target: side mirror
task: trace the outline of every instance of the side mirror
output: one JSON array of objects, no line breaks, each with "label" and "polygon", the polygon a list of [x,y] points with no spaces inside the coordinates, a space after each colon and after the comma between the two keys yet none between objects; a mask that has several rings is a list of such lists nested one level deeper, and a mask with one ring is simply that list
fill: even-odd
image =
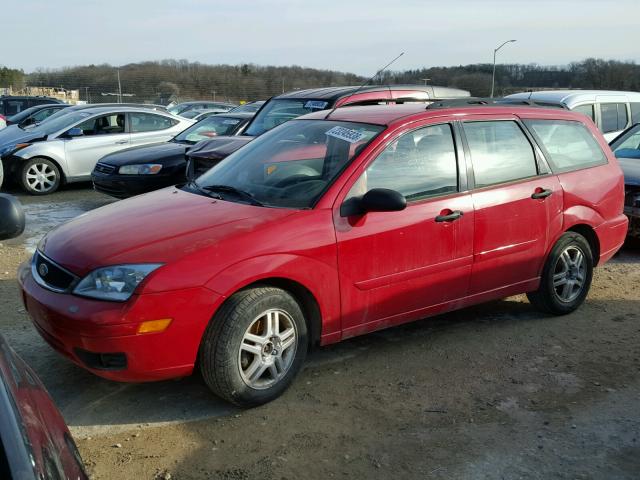
[{"label": "side mirror", "polygon": [[4,240],[16,237],[23,233],[25,226],[25,217],[24,212],[20,203],[15,197],[4,194],[0,194],[0,240]]},{"label": "side mirror", "polygon": [[400,211],[405,209],[407,204],[406,199],[402,194],[394,190],[382,188],[376,188],[369,191],[361,197],[355,197],[348,200],[342,204],[340,211],[341,216],[346,217],[354,215],[361,215],[368,212],[381,212]]},{"label": "side mirror", "polygon": [[64,136],[68,138],[83,136],[84,134],[82,129],[75,127],[70,129],[66,132]]}]

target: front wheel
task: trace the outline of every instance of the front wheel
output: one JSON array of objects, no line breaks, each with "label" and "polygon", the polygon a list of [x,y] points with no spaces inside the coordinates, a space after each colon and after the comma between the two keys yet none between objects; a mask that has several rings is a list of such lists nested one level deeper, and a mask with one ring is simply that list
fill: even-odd
[{"label": "front wheel", "polygon": [[527,296],[532,304],[543,311],[557,315],[561,315],[571,313],[581,305],[586,297],[590,288],[593,272],[593,257],[590,245],[584,237],[576,232],[567,232],[561,236],[552,249],[544,266],[540,285],[537,291],[528,293]]},{"label": "front wheel", "polygon": [[256,406],[273,400],[283,393],[301,368],[307,353],[307,330],[304,315],[296,300],[286,291],[271,287],[257,287],[237,293],[226,302],[212,320],[204,335],[200,351],[200,364],[204,380],[215,394],[236,405],[246,407]]},{"label": "front wheel", "polygon": [[59,169],[55,163],[45,158],[33,158],[26,162],[20,171],[20,179],[23,189],[27,192],[33,195],[43,195],[55,192],[61,184],[61,174]]}]

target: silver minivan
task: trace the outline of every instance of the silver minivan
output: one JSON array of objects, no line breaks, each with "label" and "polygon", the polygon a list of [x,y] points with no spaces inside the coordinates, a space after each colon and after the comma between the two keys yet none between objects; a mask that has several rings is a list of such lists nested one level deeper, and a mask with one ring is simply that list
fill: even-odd
[{"label": "silver minivan", "polygon": [[624,130],[633,124],[640,122],[640,93],[634,92],[597,90],[558,90],[552,91],[523,92],[506,96],[505,98],[516,99],[527,99],[543,104],[562,105],[571,110],[580,112],[590,117],[602,132],[607,141],[611,141]]},{"label": "silver minivan", "polygon": [[0,149],[5,167],[17,181],[29,194],[40,195],[54,192],[62,182],[88,181],[97,161],[104,156],[126,148],[162,142],[166,142],[195,122],[192,120],[166,113],[142,108],[112,106],[78,110],[44,123],[25,133],[25,138],[17,140],[13,143]]}]

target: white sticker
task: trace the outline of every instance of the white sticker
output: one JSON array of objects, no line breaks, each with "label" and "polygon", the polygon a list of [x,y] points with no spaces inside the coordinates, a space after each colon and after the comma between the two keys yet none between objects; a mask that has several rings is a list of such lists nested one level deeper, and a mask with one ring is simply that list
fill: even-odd
[{"label": "white sticker", "polygon": [[304,108],[311,109],[316,109],[321,110],[325,108],[328,104],[328,102],[315,100],[309,100],[304,104]]},{"label": "white sticker", "polygon": [[326,135],[334,137],[339,139],[344,140],[350,143],[355,143],[361,140],[365,137],[365,134],[356,130],[350,129],[340,126],[336,126],[326,132]]},{"label": "white sticker", "polygon": [[240,121],[241,120],[230,119],[226,119],[228,120],[224,120],[223,123],[224,124],[234,125],[239,123]]}]

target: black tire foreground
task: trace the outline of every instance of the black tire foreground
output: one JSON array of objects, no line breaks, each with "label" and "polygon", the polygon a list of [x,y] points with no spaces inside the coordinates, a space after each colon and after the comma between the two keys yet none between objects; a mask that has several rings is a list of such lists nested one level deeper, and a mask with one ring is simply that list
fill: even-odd
[{"label": "black tire foreground", "polygon": [[[547,259],[543,269],[540,286],[537,291],[527,293],[528,300],[537,308],[545,312],[557,315],[564,315],[573,312],[583,303],[589,291],[593,274],[593,255],[589,243],[583,236],[576,232],[567,232],[561,236],[552,249]],[[586,267],[581,291],[576,297],[569,301],[563,301],[558,294],[554,285],[554,275],[560,256],[569,248],[576,249],[582,253]]]},{"label": "black tire foreground", "polygon": [[[227,300],[212,319],[205,332],[200,349],[199,362],[203,378],[210,389],[218,396],[236,405],[243,407],[252,407],[266,403],[280,396],[289,386],[299,371],[306,357],[308,346],[307,328],[304,316],[298,303],[287,291],[272,287],[256,287],[238,292]],[[263,389],[252,389],[243,379],[240,372],[239,357],[239,349],[245,333],[256,318],[266,311],[275,308],[285,311],[294,321],[297,332],[297,342],[295,356],[286,374],[273,386]]]}]

